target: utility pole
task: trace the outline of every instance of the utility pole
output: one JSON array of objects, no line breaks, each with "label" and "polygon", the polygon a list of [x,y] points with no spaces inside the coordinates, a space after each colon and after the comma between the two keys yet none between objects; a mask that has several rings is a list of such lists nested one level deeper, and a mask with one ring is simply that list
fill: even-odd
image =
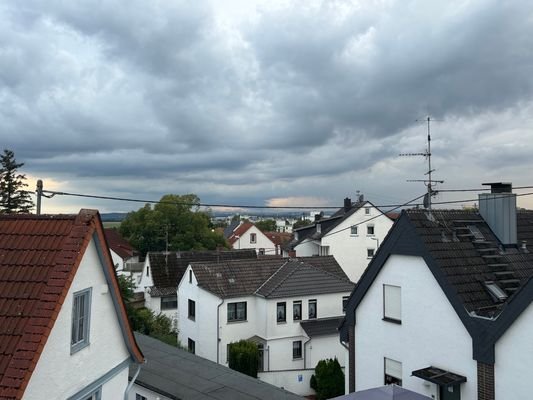
[{"label": "utility pole", "polygon": [[36,215],[40,215],[41,213],[41,201],[43,193],[43,183],[41,179],[40,178],[37,182],[36,193],[36,198],[37,196],[36,203]]},{"label": "utility pole", "polygon": [[436,170],[432,169],[431,160],[432,153],[431,152],[431,121],[435,121],[428,116],[425,120],[427,123],[427,148],[425,152],[419,153],[402,153],[398,155],[403,156],[421,156],[425,157],[428,161],[428,171],[424,174],[429,176],[427,180],[406,180],[409,182],[423,182],[427,187],[427,193],[424,197],[424,207],[431,211],[432,207],[431,202],[432,197],[438,193],[437,191],[433,190],[434,184],[441,183],[445,182],[441,180],[432,180],[432,173]]}]

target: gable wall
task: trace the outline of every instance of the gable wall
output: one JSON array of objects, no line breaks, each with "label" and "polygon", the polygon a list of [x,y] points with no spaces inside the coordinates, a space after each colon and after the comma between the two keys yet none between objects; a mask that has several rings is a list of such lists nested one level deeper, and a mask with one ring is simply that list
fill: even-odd
[{"label": "gable wall", "polygon": [[[98,257],[94,240],[91,240],[88,246],[45,347],[36,366],[24,395],[24,399],[65,399],[87,386],[130,357],[124,341],[110,293],[105,278],[102,266]],[[71,355],[70,351],[73,293],[92,286],[90,330],[90,345]],[[127,385],[127,367],[103,387],[102,400],[122,398]]]},{"label": "gable wall", "polygon": [[[363,207],[354,213],[325,236],[321,239],[321,245],[330,247],[329,254],[334,256],[337,261],[352,282],[357,282],[371,260],[367,255],[367,249],[377,249],[378,243],[381,245],[393,223],[389,218],[383,215],[365,223],[358,225],[358,231],[357,235],[352,235],[350,227],[355,224],[365,221],[381,213],[375,208],[370,206],[370,215],[365,214],[365,208]],[[374,235],[367,235],[367,225],[374,225]],[[371,238],[379,239],[377,241]]]},{"label": "gable wall", "polygon": [[[475,400],[477,395],[477,364],[472,357],[472,340],[422,258],[409,256],[391,255],[376,278],[356,310],[355,341],[355,377],[356,391],[384,385],[384,357],[402,362],[402,372],[403,386],[420,393],[437,398],[436,385],[426,383],[421,379],[411,376],[412,371],[430,366],[434,366],[466,376],[468,381],[461,385],[461,400]],[[401,309],[402,321],[401,325],[383,321],[383,284],[401,286]]]},{"label": "gable wall", "polygon": [[307,239],[303,241],[294,248],[294,249],[296,253],[296,257],[303,257],[314,256],[319,254],[319,247],[317,243],[317,242]]},{"label": "gable wall", "polygon": [[494,369],[496,399],[525,399],[531,397],[531,386],[530,382],[533,365],[533,302],[528,307],[509,328],[496,344],[495,353],[496,357],[496,361]]},{"label": "gable wall", "polygon": [[[233,249],[255,249],[258,253],[260,248],[265,249],[265,255],[276,255],[276,247],[274,243],[260,230],[256,226],[251,226],[247,231],[243,233],[239,239],[232,245]],[[255,232],[256,236],[256,243],[250,243],[250,234]]]},{"label": "gable wall", "polygon": [[[151,272],[150,261],[148,254],[147,256],[144,263],[144,267],[142,272],[140,281],[136,287],[135,292],[144,292],[146,288],[153,286],[152,271]],[[149,273],[147,273],[147,268],[149,268],[150,266]]]}]

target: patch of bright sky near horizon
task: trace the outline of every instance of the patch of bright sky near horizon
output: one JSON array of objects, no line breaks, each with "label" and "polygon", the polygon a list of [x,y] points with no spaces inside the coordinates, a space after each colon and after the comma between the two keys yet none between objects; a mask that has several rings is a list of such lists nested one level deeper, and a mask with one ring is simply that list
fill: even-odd
[{"label": "patch of bright sky near horizon", "polygon": [[[446,181],[440,188],[477,188],[482,182],[511,181],[515,186],[533,185],[530,172],[533,167],[533,3],[526,1],[331,1],[132,1],[126,9],[117,1],[83,1],[72,3],[32,0],[0,3],[0,145],[14,151],[33,187],[35,178],[42,178],[49,190],[157,200],[165,193],[195,193],[206,203],[272,205],[341,206],[344,197],[354,197],[357,189],[375,204],[402,203],[425,192],[422,183],[406,183],[407,179],[423,179],[428,164],[422,157],[398,157],[399,153],[425,151],[427,126],[414,120],[432,116],[434,178]],[[81,207],[98,208],[103,212],[137,210],[140,204],[57,196],[43,201],[43,212],[77,212]],[[475,198],[476,193],[440,194],[435,201]],[[518,198],[519,206],[533,208],[533,195]]]}]

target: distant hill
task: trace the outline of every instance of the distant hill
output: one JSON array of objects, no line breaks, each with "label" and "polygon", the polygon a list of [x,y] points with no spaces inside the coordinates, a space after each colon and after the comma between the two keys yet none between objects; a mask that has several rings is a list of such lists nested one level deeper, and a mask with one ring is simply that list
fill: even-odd
[{"label": "distant hill", "polygon": [[127,213],[101,213],[100,215],[103,222],[120,222],[126,218]]}]

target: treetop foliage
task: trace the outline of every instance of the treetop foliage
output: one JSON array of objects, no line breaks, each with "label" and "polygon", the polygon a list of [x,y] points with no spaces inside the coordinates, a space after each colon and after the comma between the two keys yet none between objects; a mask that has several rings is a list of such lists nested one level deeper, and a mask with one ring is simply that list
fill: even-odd
[{"label": "treetop foliage", "polygon": [[177,195],[173,194],[166,194],[160,200],[161,202],[152,207],[149,203],[138,210],[128,214],[120,226],[120,233],[136,248],[143,254],[149,251],[163,251],[167,249],[167,239],[169,251],[202,250],[213,250],[219,247],[228,247],[224,237],[212,229],[209,214],[199,210],[200,199],[194,194]]},{"label": "treetop foliage", "polygon": [[17,163],[14,154],[11,150],[4,149],[4,153],[0,155],[0,213],[29,213],[34,205],[29,193],[24,188],[28,186],[25,182],[26,178],[25,174],[21,174],[17,173],[18,168],[22,167],[25,163]]},{"label": "treetop foliage", "polygon": [[320,360],[315,368],[315,373],[311,379],[311,386],[316,392],[317,396],[317,400],[321,400],[339,396],[344,394],[344,374],[337,358]]},{"label": "treetop foliage", "polygon": [[265,220],[259,221],[255,223],[255,226],[259,229],[264,232],[275,232],[277,227],[276,226],[276,221],[272,219],[267,219]]}]

